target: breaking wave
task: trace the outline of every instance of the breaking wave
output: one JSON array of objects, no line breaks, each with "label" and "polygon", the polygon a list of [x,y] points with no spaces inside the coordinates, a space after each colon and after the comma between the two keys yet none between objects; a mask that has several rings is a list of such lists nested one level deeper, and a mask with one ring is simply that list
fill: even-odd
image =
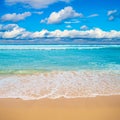
[{"label": "breaking wave", "polygon": [[102,70],[94,71],[82,70],[84,71],[57,71],[45,72],[30,74],[26,74],[22,75],[18,74],[14,75],[1,75],[0,78],[0,98],[20,98],[24,100],[34,100],[38,99],[47,98],[54,99],[62,97],[69,98],[89,97],[101,96],[116,95],[120,95],[120,71],[116,71],[114,70],[110,71],[106,71]]},{"label": "breaking wave", "polygon": [[8,50],[6,49],[10,50],[8,49],[13,50],[61,50],[64,49],[62,50],[69,49],[93,49],[108,48],[116,48],[120,47],[120,45],[0,45],[0,50]]}]

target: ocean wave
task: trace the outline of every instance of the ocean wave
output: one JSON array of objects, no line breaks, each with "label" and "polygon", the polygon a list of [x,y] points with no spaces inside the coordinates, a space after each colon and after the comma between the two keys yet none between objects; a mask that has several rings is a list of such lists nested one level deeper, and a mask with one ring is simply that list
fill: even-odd
[{"label": "ocean wave", "polygon": [[8,49],[9,50],[59,50],[74,49],[94,49],[109,48],[120,48],[120,45],[0,45],[0,50],[4,50]]},{"label": "ocean wave", "polygon": [[100,96],[119,95],[120,95],[120,71],[111,70],[107,71],[103,70],[95,71],[82,70],[84,71],[58,71],[44,72],[31,74],[19,75],[21,74],[13,75],[4,75],[0,77],[0,98],[20,98],[24,100],[32,100],[45,98],[56,99],[61,97],[68,98],[90,97]]}]

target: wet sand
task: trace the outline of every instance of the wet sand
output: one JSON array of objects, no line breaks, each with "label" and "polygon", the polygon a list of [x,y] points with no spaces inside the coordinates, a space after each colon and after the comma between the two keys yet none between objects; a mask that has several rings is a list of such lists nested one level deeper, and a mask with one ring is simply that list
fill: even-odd
[{"label": "wet sand", "polygon": [[104,97],[106,96],[102,97],[88,98],[70,99],[65,99],[63,98],[54,100],[50,99],[46,99],[36,100],[25,101],[20,99],[0,99],[0,120],[120,120],[120,96],[110,96]]}]

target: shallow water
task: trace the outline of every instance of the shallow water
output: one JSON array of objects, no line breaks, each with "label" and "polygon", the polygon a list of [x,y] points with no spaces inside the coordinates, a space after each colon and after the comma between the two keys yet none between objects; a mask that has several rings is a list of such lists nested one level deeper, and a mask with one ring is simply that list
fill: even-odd
[{"label": "shallow water", "polygon": [[10,45],[4,46],[6,45],[1,45],[0,48],[0,73],[14,73],[19,72],[17,73],[24,71],[22,72],[42,71],[61,70],[81,70],[85,69],[90,70],[109,69],[120,70],[120,46],[118,45],[70,45],[22,45]]},{"label": "shallow water", "polygon": [[34,99],[49,98],[53,99],[61,97],[69,98],[84,97],[94,97],[98,95],[120,95],[120,45],[27,45],[6,45],[1,45],[0,48],[0,98],[20,98],[26,100]]}]

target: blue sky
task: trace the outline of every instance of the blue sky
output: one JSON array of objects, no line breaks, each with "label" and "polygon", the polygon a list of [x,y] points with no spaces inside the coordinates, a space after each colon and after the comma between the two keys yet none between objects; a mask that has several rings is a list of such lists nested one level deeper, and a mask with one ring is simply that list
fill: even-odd
[{"label": "blue sky", "polygon": [[3,39],[22,39],[31,38],[52,37],[72,37],[103,38],[116,38],[114,37],[120,38],[120,0],[0,0],[0,38]]}]

